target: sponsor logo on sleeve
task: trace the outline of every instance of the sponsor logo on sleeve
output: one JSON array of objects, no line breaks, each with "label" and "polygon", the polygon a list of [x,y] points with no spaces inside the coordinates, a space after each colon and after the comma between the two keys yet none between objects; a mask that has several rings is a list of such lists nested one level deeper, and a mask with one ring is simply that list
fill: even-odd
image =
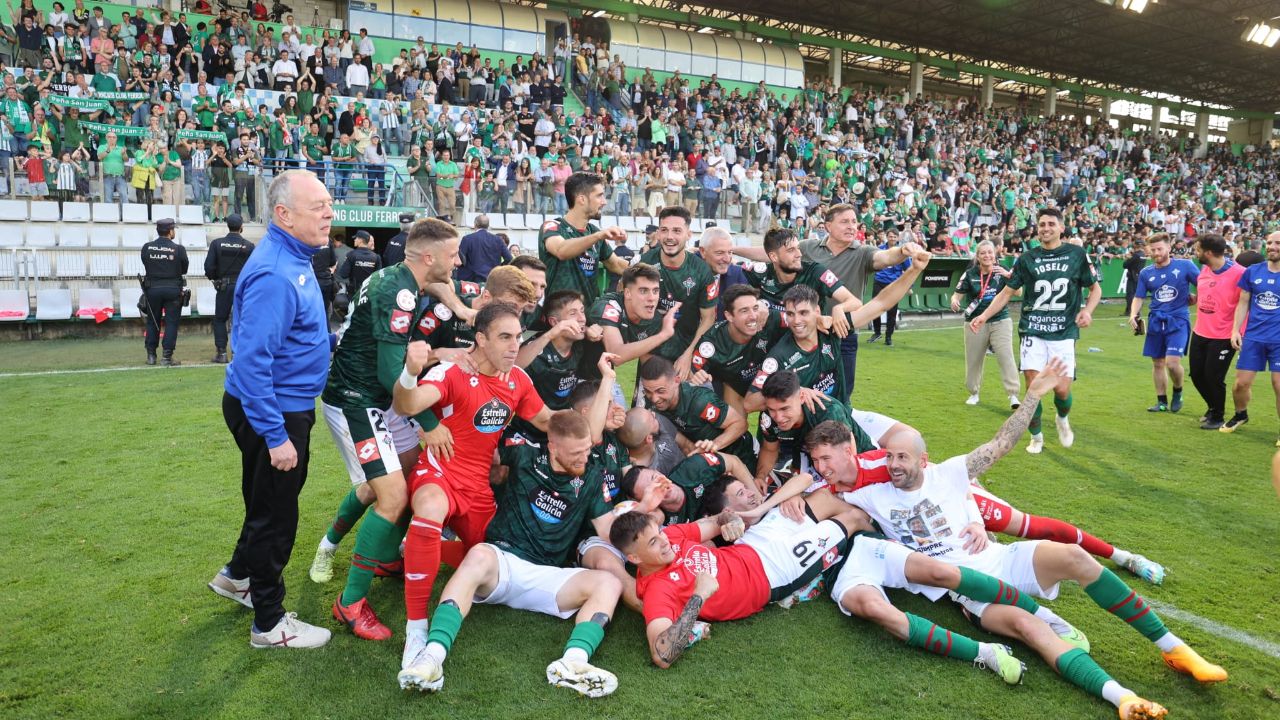
[{"label": "sponsor logo on sleeve", "polygon": [[706,287],[706,296],[708,300],[714,300],[720,295],[720,283],[718,278],[717,280]]},{"label": "sponsor logo on sleeve", "polygon": [[613,322],[619,322],[621,315],[621,309],[615,301],[610,301],[606,303],[602,315],[604,319]]},{"label": "sponsor logo on sleeve", "polygon": [[471,295],[479,295],[481,288],[476,282],[464,281],[460,283],[461,293]]},{"label": "sponsor logo on sleeve", "polygon": [[704,341],[698,346],[697,354],[705,358],[711,358],[715,353],[715,349],[713,344],[709,341]]},{"label": "sponsor logo on sleeve", "polygon": [[553,220],[549,220],[543,224],[541,229],[544,233],[556,231],[559,226],[557,221]]},{"label": "sponsor logo on sleeve", "polygon": [[722,461],[717,453],[703,453],[703,457],[709,467],[718,467]]},{"label": "sponsor logo on sleeve", "polygon": [[402,310],[394,310],[391,315],[390,320],[390,331],[397,334],[402,334],[407,333],[412,324],[412,319],[410,313]]},{"label": "sponsor logo on sleeve", "polygon": [[713,403],[707,403],[707,404],[698,416],[710,423],[715,423],[721,417],[721,410]]},{"label": "sponsor logo on sleeve", "polygon": [[826,286],[831,287],[835,285],[838,281],[837,276],[830,270],[826,270],[820,277],[820,281],[823,282]]},{"label": "sponsor logo on sleeve", "polygon": [[432,312],[442,321],[447,321],[453,318],[453,312],[447,306],[442,303],[437,303]]}]

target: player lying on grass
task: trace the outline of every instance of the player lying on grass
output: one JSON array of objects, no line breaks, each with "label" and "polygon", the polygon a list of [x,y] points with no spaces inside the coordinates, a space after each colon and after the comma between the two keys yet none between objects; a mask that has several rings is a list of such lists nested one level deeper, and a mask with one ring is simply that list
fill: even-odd
[{"label": "player lying on grass", "polygon": [[[1121,549],[1063,520],[1026,513],[984,488],[973,478],[972,492],[987,531],[1032,540],[1051,540],[1061,543],[1079,545],[1092,555],[1107,559],[1152,584],[1161,584],[1166,573],[1163,566],[1139,554]],[[856,452],[849,476],[822,477],[839,492],[850,492],[854,487],[877,482],[889,482],[889,477],[884,450],[877,449],[865,452]],[[892,418],[872,412],[852,410],[850,416],[880,448],[900,433],[918,433],[915,429]],[[768,413],[776,427],[799,425],[802,409],[794,398],[781,401],[769,401]],[[806,440],[806,457],[810,456],[815,444],[812,430],[829,424],[824,421],[810,427]],[[841,438],[841,431],[827,427],[821,438]],[[843,424],[830,423],[844,429],[843,435],[850,443],[858,441]],[[830,443],[822,442],[818,451],[830,455],[834,449]],[[803,412],[807,419],[811,413]]]},{"label": "player lying on grass", "polygon": [[587,662],[601,642],[622,591],[622,584],[608,572],[563,567],[588,521],[598,534],[608,534],[612,511],[600,466],[589,462],[592,447],[599,438],[611,402],[614,373],[607,353],[600,362],[603,379],[591,407],[590,418],[574,410],[557,411],[547,422],[545,448],[528,442],[503,445],[497,460],[509,470],[497,493],[497,511],[485,532],[485,542],[472,547],[441,593],[441,600],[432,617],[428,635],[409,632],[398,678],[401,688],[437,692],[443,685],[443,663],[473,602],[498,604],[566,619],[576,615],[575,625],[562,655],[545,669],[548,682],[594,698],[608,695],[617,688],[616,676]]},{"label": "player lying on grass", "polygon": [[[868,527],[864,514],[824,492],[793,519],[772,508],[776,502],[797,494],[813,480],[803,474],[794,476],[772,500],[760,503],[755,495],[755,507],[740,514],[726,508],[712,518],[660,528],[656,517],[634,510],[616,518],[609,539],[637,566],[637,589],[644,606],[648,642],[654,663],[666,669],[680,657],[692,639],[691,632],[698,618],[713,622],[744,618],[808,585],[823,572],[858,573],[838,567],[848,548],[858,562],[869,565],[865,573],[905,587],[909,583],[939,583],[948,588],[962,587],[993,602],[1027,602],[982,573],[954,572],[922,556],[908,561],[909,552],[893,552],[888,541],[860,533]],[[894,626],[897,636],[938,653],[982,663],[1013,685],[1020,680],[1023,666],[1000,645],[980,644],[917,618],[902,615]],[[754,490],[751,482],[728,476],[719,486]],[[717,536],[736,544],[718,548],[705,544]],[[935,645],[932,639],[952,637],[951,647]]]},{"label": "player lying on grass", "polygon": [[[1005,422],[993,440],[968,453],[935,465],[929,463],[923,438],[917,433],[901,433],[885,447],[890,483],[871,484],[843,494],[845,500],[867,511],[888,535],[939,560],[988,573],[1024,593],[1047,599],[1056,598],[1060,581],[1075,580],[1096,604],[1124,620],[1158,646],[1167,665],[1202,682],[1224,681],[1228,673],[1203,659],[1168,629],[1142,598],[1079,546],[1039,540],[1004,545],[988,543],[983,520],[971,493],[970,478],[980,476],[1012,448],[1029,421],[1042,395],[1053,390],[1066,366],[1055,357],[1030,383],[1021,407]],[[1088,641],[1079,634],[1074,644],[1058,629],[1020,608],[995,605],[958,594],[952,594],[986,630],[1022,640],[1038,652],[1068,680],[1117,706],[1121,719],[1163,717],[1165,709],[1140,697],[1117,683],[1088,656]],[[850,468],[837,466],[853,459],[852,448],[847,448],[835,467],[814,456],[815,465],[823,475],[848,476]]]}]

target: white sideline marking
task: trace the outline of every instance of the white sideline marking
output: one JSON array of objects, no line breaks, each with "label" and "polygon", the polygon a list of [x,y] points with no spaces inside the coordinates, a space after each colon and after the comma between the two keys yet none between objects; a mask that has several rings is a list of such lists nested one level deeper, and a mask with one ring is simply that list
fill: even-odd
[{"label": "white sideline marking", "polygon": [[1154,600],[1144,596],[1145,601],[1165,618],[1171,618],[1191,625],[1209,634],[1247,646],[1271,656],[1280,659],[1280,644],[1259,638],[1245,632],[1204,617],[1180,609],[1175,606]]},{"label": "white sideline marking", "polygon": [[[0,379],[62,375],[90,374],[99,373],[153,370],[172,370],[176,368],[165,368],[161,366],[127,366],[121,367],[68,370],[56,370],[8,373],[0,373]],[[183,369],[217,367],[219,365],[210,363],[200,364],[190,364],[184,363],[175,369]]]}]

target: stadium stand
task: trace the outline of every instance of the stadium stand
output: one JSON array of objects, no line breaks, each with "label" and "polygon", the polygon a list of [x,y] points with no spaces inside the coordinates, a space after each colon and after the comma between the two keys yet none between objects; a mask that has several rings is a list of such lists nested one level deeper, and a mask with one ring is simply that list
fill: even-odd
[{"label": "stadium stand", "polygon": [[[1219,230],[1240,250],[1280,224],[1275,196],[1276,158],[1270,142],[1207,143],[1200,126],[1150,123],[1144,128],[1086,107],[1045,118],[1049,106],[1003,91],[903,94],[896,79],[838,85],[829,78],[805,75],[804,60],[794,46],[608,18],[570,17],[557,10],[473,0],[398,2],[393,13],[353,5],[344,30],[308,25],[286,38],[292,19],[259,23],[240,10],[204,15],[95,2],[114,23],[97,46],[70,16],[52,29],[57,42],[43,47],[55,70],[36,72],[7,57],[2,106],[23,121],[1,137],[0,222],[24,223],[20,231],[0,233],[0,282],[35,296],[43,281],[74,289],[89,281],[122,293],[140,270],[136,254],[159,217],[177,218],[180,242],[195,251],[223,232],[220,219],[237,210],[260,229],[268,180],[283,167],[309,167],[323,174],[341,209],[380,204],[388,229],[401,208],[451,216],[468,230],[481,212],[518,248],[534,253],[541,224],[563,211],[562,180],[574,169],[605,174],[610,198],[604,222],[621,226],[635,249],[662,204],[682,203],[693,212],[695,237],[711,222],[730,228],[742,244],[770,227],[790,227],[803,238],[819,232],[821,208],[839,202],[854,203],[873,243],[895,228],[947,255],[964,258],[981,239],[994,240],[1007,260],[1033,239],[1028,218],[1050,201],[1066,208],[1068,228],[1115,279],[1119,260],[1147,226],[1174,230],[1176,254],[1187,255],[1193,234]],[[48,196],[34,196],[28,147],[42,151]],[[939,297],[905,299],[902,308],[945,312]],[[52,2],[37,0],[38,22],[48,19]],[[232,198],[214,199],[213,185],[229,186]],[[201,289],[200,267],[192,261],[192,286]],[[211,150],[216,143],[225,147],[226,167]],[[121,168],[116,145],[129,151]],[[439,205],[452,193],[455,207]]]}]

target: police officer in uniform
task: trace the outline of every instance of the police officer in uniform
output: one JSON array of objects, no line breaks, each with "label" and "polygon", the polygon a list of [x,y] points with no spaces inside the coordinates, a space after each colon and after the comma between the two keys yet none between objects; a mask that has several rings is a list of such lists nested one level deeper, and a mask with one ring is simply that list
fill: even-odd
[{"label": "police officer in uniform", "polygon": [[147,305],[145,345],[148,365],[156,365],[156,351],[160,341],[159,321],[164,316],[163,366],[175,366],[181,363],[173,358],[185,291],[185,275],[188,269],[188,258],[186,249],[175,241],[175,220],[166,218],[157,221],[156,228],[158,237],[141,248],[141,259],[145,269],[145,276],[143,280],[144,297]]},{"label": "police officer in uniform", "polygon": [[357,294],[367,278],[382,267],[382,260],[373,250],[374,240],[370,233],[360,230],[355,233],[353,239],[355,247],[346,256],[336,275],[338,284],[345,287],[345,294],[350,298]]},{"label": "police officer in uniform", "polygon": [[241,270],[255,247],[241,235],[243,220],[239,214],[231,214],[227,219],[228,234],[211,242],[205,261],[204,273],[217,291],[213,329],[216,353],[211,362],[223,364],[228,363],[227,348],[228,329],[233,307],[235,285]]},{"label": "police officer in uniform", "polygon": [[401,213],[398,219],[400,224],[401,232],[389,240],[384,248],[382,255],[382,267],[388,267],[404,261],[404,249],[408,234],[415,221],[415,216],[411,213]]}]

